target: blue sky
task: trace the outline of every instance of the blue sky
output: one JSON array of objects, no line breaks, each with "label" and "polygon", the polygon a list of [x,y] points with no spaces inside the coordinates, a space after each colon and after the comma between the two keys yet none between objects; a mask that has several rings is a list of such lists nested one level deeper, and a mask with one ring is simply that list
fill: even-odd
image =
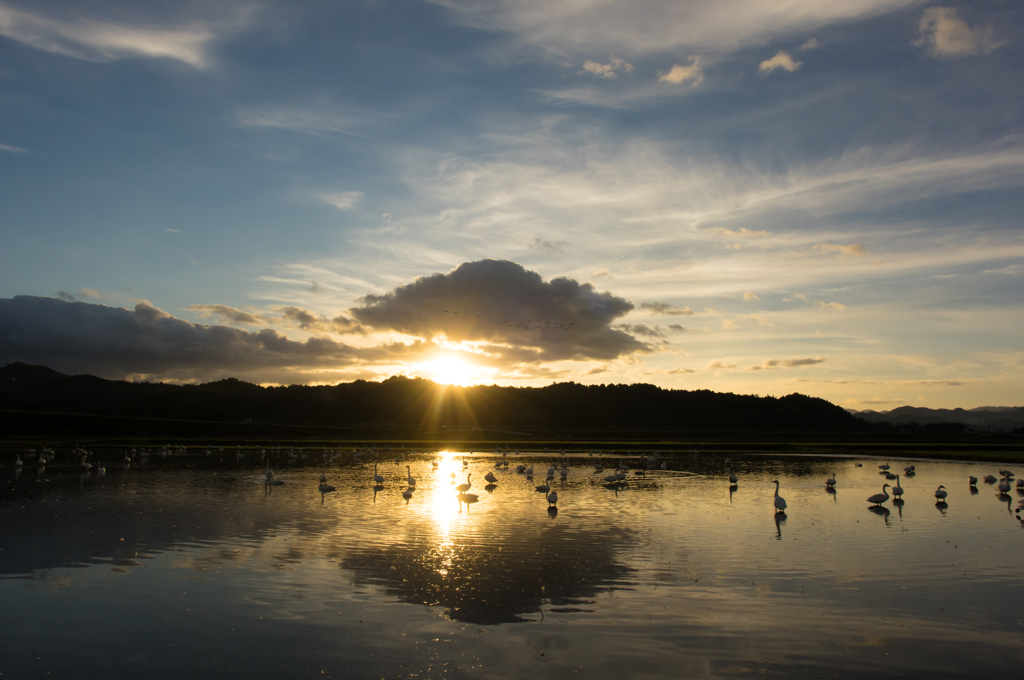
[{"label": "blue sky", "polygon": [[[1020,3],[828,2],[612,2],[608,1],[259,3],[0,2],[0,362],[20,360],[115,378],[203,381],[231,375],[261,383],[329,382],[403,374],[453,381],[511,384],[646,382],[668,387],[779,395],[799,390],[853,408],[984,406],[1022,403],[1023,164]],[[487,317],[506,313],[524,324],[512,331]]]}]

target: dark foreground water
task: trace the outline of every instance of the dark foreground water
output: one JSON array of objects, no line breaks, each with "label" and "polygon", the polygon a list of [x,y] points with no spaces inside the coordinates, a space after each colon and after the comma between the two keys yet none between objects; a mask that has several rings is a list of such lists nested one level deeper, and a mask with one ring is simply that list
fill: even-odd
[{"label": "dark foreground water", "polygon": [[[107,460],[105,475],[82,474],[58,451],[57,462],[38,475],[33,462],[16,474],[11,454],[0,469],[0,672],[3,678],[301,678],[670,678],[775,675],[790,677],[955,677],[1017,674],[1024,659],[1024,529],[1015,512],[1019,494],[1003,495],[982,481],[972,494],[966,478],[998,473],[999,465],[916,462],[916,476],[902,479],[906,503],[873,508],[864,500],[883,484],[874,460],[748,457],[726,463],[720,456],[661,455],[667,466],[613,487],[592,469],[596,459],[611,469],[619,457],[568,456],[569,478],[551,484],[558,494],[556,513],[533,485],[542,484],[553,455],[509,454],[510,469],[495,470],[496,454],[450,452],[377,456],[384,489],[374,491],[374,459],[345,456],[326,468],[336,492],[320,495],[318,457],[288,464],[282,453],[270,461],[280,486],[267,488],[259,456],[171,456],[117,467]],[[455,489],[468,472],[479,501],[468,506],[457,501]],[[789,505],[785,518],[773,514],[774,479]],[[410,501],[403,499],[407,464],[418,483]],[[949,489],[948,506],[936,505],[933,491],[941,483]],[[514,470],[518,463],[536,466],[534,481]],[[834,472],[838,483],[834,494],[823,483]],[[499,478],[495,488],[485,489],[487,471]],[[730,491],[728,467],[740,477]]]}]

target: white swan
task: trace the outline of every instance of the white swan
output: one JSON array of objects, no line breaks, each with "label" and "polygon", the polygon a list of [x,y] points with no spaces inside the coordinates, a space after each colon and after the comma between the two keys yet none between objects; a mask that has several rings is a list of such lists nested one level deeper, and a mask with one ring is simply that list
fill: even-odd
[{"label": "white swan", "polygon": [[834,471],[831,478],[827,478],[825,482],[826,486],[830,487],[834,487],[836,484],[835,474]]},{"label": "white swan", "polygon": [[543,483],[545,484],[537,485],[535,488],[536,491],[541,492],[547,492],[551,489],[547,483]]},{"label": "white swan", "polygon": [[939,485],[934,494],[934,495],[938,502],[943,502],[947,496],[947,492],[943,485]]},{"label": "white swan", "polygon": [[486,481],[491,484],[497,484],[498,479],[492,472],[488,472],[485,476]]},{"label": "white swan", "polygon": [[379,464],[375,463],[374,476],[374,481],[376,485],[383,485],[385,480],[384,476],[378,473],[378,465]]},{"label": "white swan", "polygon": [[891,485],[883,484],[882,493],[873,495],[868,498],[867,501],[875,505],[879,505],[887,501],[890,497],[886,490]]},{"label": "white swan", "polygon": [[978,481],[978,478],[972,475],[973,476],[969,476],[969,485],[972,486],[976,486]]},{"label": "white swan", "polygon": [[735,475],[733,471],[730,471],[729,478],[729,482],[734,485],[738,483],[738,479],[736,475]]},{"label": "white swan", "polygon": [[784,498],[779,495],[779,484],[778,480],[774,480],[776,487],[774,495],[774,501],[773,501],[776,512],[783,512],[787,509],[787,504]]},{"label": "white swan", "polygon": [[467,476],[467,483],[456,486],[456,490],[461,494],[465,494],[471,487],[471,472]]},{"label": "white swan", "polygon": [[409,486],[414,490],[416,485],[416,480],[411,474],[411,467],[407,465],[407,482]]},{"label": "white swan", "polygon": [[900,485],[900,478],[898,474],[896,477],[897,484],[892,487],[892,492],[894,497],[902,497],[903,493],[903,489]]},{"label": "white swan", "polygon": [[552,505],[557,504],[558,498],[557,492],[551,491],[546,497],[550,507]]}]

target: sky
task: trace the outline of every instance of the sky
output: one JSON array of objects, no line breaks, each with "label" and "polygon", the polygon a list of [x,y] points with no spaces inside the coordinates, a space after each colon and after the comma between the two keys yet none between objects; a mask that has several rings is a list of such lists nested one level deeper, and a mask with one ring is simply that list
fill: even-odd
[{"label": "sky", "polygon": [[115,379],[205,382],[230,376],[262,384],[324,384],[405,374],[461,384],[631,383],[777,396],[800,391],[854,409],[887,410],[905,405],[947,408],[1024,405],[1024,191],[1022,5],[1018,2],[929,3],[910,0],[722,0],[716,3],[660,0],[477,0],[304,2],[0,1],[0,364],[19,361]]}]

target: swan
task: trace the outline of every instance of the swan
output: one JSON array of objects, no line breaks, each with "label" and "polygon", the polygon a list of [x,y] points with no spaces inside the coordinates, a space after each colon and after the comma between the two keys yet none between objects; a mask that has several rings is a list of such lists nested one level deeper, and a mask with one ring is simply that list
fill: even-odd
[{"label": "swan", "polygon": [[832,477],[827,479],[826,480],[825,482],[826,486],[830,487],[834,487],[836,484],[835,474],[833,471]]},{"label": "swan", "polygon": [[997,478],[989,474],[984,477],[984,481],[987,483],[995,483],[997,480]]},{"label": "swan", "polygon": [[1008,477],[1012,477],[1015,475],[1011,472],[1013,471],[1005,470],[1000,470],[999,472],[1001,476]]},{"label": "swan", "polygon": [[498,479],[492,472],[488,472],[485,476],[486,481],[491,484],[497,484]]},{"label": "swan", "polygon": [[320,478],[320,483],[321,485],[326,484],[327,480],[326,473],[326,468],[324,468]]},{"label": "swan", "polygon": [[535,487],[535,490],[539,492],[548,492],[550,489],[549,484],[545,483]]},{"label": "swan", "polygon": [[973,476],[969,476],[969,485],[972,486],[976,486],[978,481],[978,478],[972,475]]},{"label": "swan", "polygon": [[1024,490],[1024,479],[1018,479],[1016,483],[1016,487],[1018,491],[1023,490]]},{"label": "swan", "polygon": [[1009,481],[1009,476],[1004,476],[1003,480],[1000,480],[998,484],[998,488],[1000,492],[1005,494],[1009,492],[1011,487]]},{"label": "swan", "polygon": [[774,506],[777,512],[784,512],[787,507],[787,504],[784,498],[779,495],[779,484],[778,480],[774,480],[776,487],[774,495]]},{"label": "swan", "polygon": [[886,471],[890,469],[890,465],[887,463],[885,464],[880,465],[877,467],[881,470]]},{"label": "swan", "polygon": [[273,474],[269,467],[269,462],[267,462],[266,467],[264,473],[265,477],[269,480],[273,478]]},{"label": "swan", "polygon": [[547,494],[546,498],[550,506],[556,504],[558,499],[557,492],[553,491]]},{"label": "swan", "polygon": [[412,498],[413,494],[412,490],[411,488],[407,488],[406,490],[402,492],[402,495],[404,499],[408,500]]},{"label": "swan", "polygon": [[621,469],[619,469],[615,474],[616,479],[620,481],[624,480],[626,477],[625,471]]},{"label": "swan", "polygon": [[892,492],[894,497],[902,497],[903,491],[902,487],[900,486],[900,482],[899,475],[896,475],[897,484],[892,487]]},{"label": "swan", "polygon": [[470,479],[472,474],[470,472],[467,476],[467,481],[465,484],[461,484],[456,487],[456,490],[461,494],[465,494],[471,487],[471,483]]},{"label": "swan", "polygon": [[608,483],[614,483],[620,480],[616,474],[612,474],[604,477],[604,481]]},{"label": "swan", "polygon": [[374,481],[376,485],[383,485],[385,480],[384,476],[378,473],[378,465],[379,464],[375,463],[374,477]]},{"label": "swan", "polygon": [[877,506],[885,502],[889,499],[889,495],[885,490],[891,486],[887,484],[883,484],[882,493],[873,495],[868,498],[867,501]]},{"label": "swan", "polygon": [[20,455],[17,455],[17,458],[15,463],[15,467],[21,467],[23,466],[23,462],[20,457]]},{"label": "swan", "polygon": [[410,487],[414,488],[416,485],[416,479],[412,477],[411,472],[411,467],[407,465],[407,482]]},{"label": "swan", "polygon": [[934,495],[938,502],[943,502],[947,496],[947,492],[943,485],[939,485],[934,494]]},{"label": "swan", "polygon": [[525,473],[528,478],[532,478],[534,474],[534,467],[532,464],[530,467],[526,469]]},{"label": "swan", "polygon": [[564,467],[560,469],[560,476],[562,480],[566,480],[569,471],[568,468]]},{"label": "swan", "polygon": [[324,473],[321,477],[321,482],[318,489],[322,494],[335,491],[335,487],[326,483],[326,477]]},{"label": "swan", "polygon": [[730,471],[729,478],[730,485],[731,484],[735,485],[738,483],[738,479],[736,475],[735,475],[733,471]]}]

